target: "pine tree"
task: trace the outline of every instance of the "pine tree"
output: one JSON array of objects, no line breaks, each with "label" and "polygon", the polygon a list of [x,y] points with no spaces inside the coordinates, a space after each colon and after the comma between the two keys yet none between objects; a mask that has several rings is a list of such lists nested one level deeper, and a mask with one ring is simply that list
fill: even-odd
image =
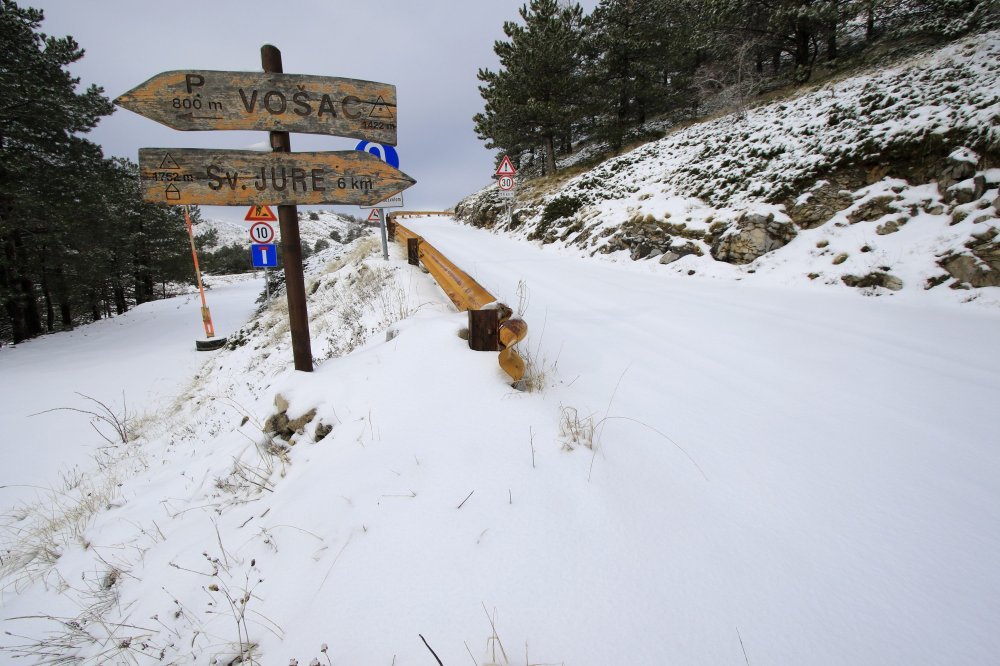
[{"label": "pine tree", "polygon": [[555,173],[556,143],[571,135],[574,124],[580,120],[583,103],[581,96],[582,73],[581,64],[583,11],[578,4],[561,5],[557,0],[532,0],[519,11],[523,23],[505,22],[503,31],[510,41],[495,41],[494,50],[500,60],[501,67],[498,72],[480,69],[480,91],[485,103],[484,112],[474,116],[477,135],[487,142],[488,147],[496,147],[514,153],[535,147],[544,149],[546,173]]},{"label": "pine tree", "polygon": [[48,37],[39,32],[43,12],[29,8],[22,9],[12,0],[0,0],[0,128],[0,295],[12,339],[16,342],[41,333],[44,327],[39,307],[38,292],[48,290],[50,303],[52,286],[47,279],[52,275],[39,267],[56,264],[43,254],[59,246],[63,231],[55,229],[52,222],[40,209],[42,202],[51,205],[65,195],[66,175],[80,154],[92,150],[77,135],[88,131],[113,109],[99,87],[92,86],[83,93],[75,92],[79,81],[71,76],[65,67],[83,57],[83,51],[71,37],[60,38]]},{"label": "pine tree", "polygon": [[664,0],[602,0],[588,19],[587,55],[589,80],[601,117],[599,135],[608,140],[612,147],[619,148],[628,129],[645,123],[649,118],[683,104],[681,97],[694,67],[690,39],[694,26],[694,6],[691,2]]}]

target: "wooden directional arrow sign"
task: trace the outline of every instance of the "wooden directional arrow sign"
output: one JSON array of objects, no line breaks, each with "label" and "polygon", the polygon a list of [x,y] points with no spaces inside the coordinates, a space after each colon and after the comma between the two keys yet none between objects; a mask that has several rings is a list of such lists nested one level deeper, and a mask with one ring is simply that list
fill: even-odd
[{"label": "wooden directional arrow sign", "polygon": [[259,205],[270,204],[285,205],[336,204],[363,205],[377,203],[415,184],[415,180],[369,153],[357,151],[278,153],[232,150],[159,148],[140,148],[139,153],[139,168],[144,201],[177,205]]},{"label": "wooden directional arrow sign", "polygon": [[384,144],[396,145],[396,93],[393,85],[344,78],[259,72],[233,72],[202,70],[185,70],[161,73],[116,99],[115,104],[178,130],[255,130],[312,133],[358,138]]}]

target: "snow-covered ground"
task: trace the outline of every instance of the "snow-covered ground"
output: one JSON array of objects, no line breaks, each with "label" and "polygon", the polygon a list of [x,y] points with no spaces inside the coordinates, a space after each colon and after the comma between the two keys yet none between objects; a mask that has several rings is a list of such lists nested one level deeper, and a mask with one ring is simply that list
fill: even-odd
[{"label": "snow-covered ground", "polygon": [[[118,317],[101,320],[70,332],[38,338],[0,351],[0,420],[4,425],[3,448],[14,464],[0,466],[0,503],[7,507],[37,497],[47,497],[53,487],[61,486],[60,471],[73,478],[75,468],[90,468],[97,443],[106,443],[89,429],[89,417],[71,409],[104,413],[97,400],[119,413],[125,409],[138,420],[172,402],[185,388],[206,357],[195,349],[195,340],[205,337],[200,311],[201,299],[196,292],[143,304]],[[206,277],[206,296],[217,334],[225,335],[239,327],[254,310],[254,301],[264,287],[263,280],[248,276]],[[109,432],[108,424],[102,424],[103,432]]]},{"label": "snow-covered ground", "polygon": [[[502,236],[436,216],[405,221],[529,322],[524,351],[537,392],[515,391],[492,353],[471,352],[461,335],[467,319],[397,246],[386,263],[374,235],[319,251],[305,264],[315,373],[293,372],[286,309],[280,296],[247,321],[259,283],[216,287],[211,305],[228,348],[201,356],[191,349],[200,328],[193,296],[146,305],[123,317],[0,351],[7,463],[2,475],[7,510],[0,527],[0,656],[42,663],[425,665],[443,664],[988,664],[1000,655],[1000,441],[993,417],[1000,400],[1000,287],[982,286],[995,259],[1000,171],[992,164],[1000,88],[1000,34],[967,39],[888,71],[828,83],[804,95],[751,111],[741,125],[726,118],[691,127],[530,197]],[[904,180],[879,164],[852,163],[851,151],[937,145],[936,182]],[[110,446],[88,426],[86,415],[53,407],[94,408],[75,392],[98,398],[130,426],[128,440]],[[744,250],[766,236],[782,246],[743,263],[716,262],[717,243],[740,235]],[[311,244],[347,223],[323,213]],[[941,276],[948,258],[960,255],[970,277]],[[883,286],[849,287],[846,278],[886,275]],[[971,145],[942,145],[956,131]]]},{"label": "snow-covered ground", "polygon": [[[1000,397],[1000,361],[992,348],[1000,333],[1000,312],[991,309],[670,275],[640,263],[615,264],[430,218],[407,222],[529,321],[525,348],[544,389],[528,394],[510,389],[493,353],[472,353],[458,334],[466,320],[397,246],[387,265],[373,240],[361,240],[352,254],[315,269],[308,281],[316,373],[294,373],[280,300],[238,332],[232,349],[215,352],[183,395],[138,432],[126,458],[105,467],[119,486],[101,486],[98,473],[64,495],[72,519],[56,524],[43,513],[16,512],[6,531],[2,612],[5,654],[57,652],[109,663],[228,663],[250,642],[256,663],[434,664],[421,635],[446,664],[658,664],[662,663],[989,664],[1000,649],[1000,579],[993,564],[1000,545],[1000,451],[990,418]],[[10,365],[0,356],[6,387],[34,372],[60,372],[68,391],[85,381],[42,356],[32,366]],[[289,440],[263,434],[279,394],[291,419],[316,411]],[[49,407],[49,395],[24,391],[23,410]],[[87,429],[77,426],[51,437],[75,447]]]}]

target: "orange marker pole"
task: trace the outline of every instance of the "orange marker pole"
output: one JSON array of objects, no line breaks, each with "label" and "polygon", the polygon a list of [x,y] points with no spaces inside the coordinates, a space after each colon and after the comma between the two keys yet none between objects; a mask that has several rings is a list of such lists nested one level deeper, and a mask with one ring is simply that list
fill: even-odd
[{"label": "orange marker pole", "polygon": [[184,210],[186,223],[190,241],[196,276],[202,304],[201,311],[206,334],[206,338],[212,338],[215,334],[210,312],[207,304],[200,272],[199,264],[196,252],[193,231],[193,227],[189,213],[189,207],[185,205]]}]

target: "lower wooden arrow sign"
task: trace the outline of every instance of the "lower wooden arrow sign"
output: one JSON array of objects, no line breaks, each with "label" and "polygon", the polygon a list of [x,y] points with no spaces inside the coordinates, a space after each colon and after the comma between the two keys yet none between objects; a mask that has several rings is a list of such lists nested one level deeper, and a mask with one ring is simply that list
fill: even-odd
[{"label": "lower wooden arrow sign", "polygon": [[159,148],[140,148],[139,167],[145,201],[175,205],[290,205],[331,204],[368,205],[376,203],[402,191],[416,183],[414,179],[365,151],[281,153],[230,150]]}]

